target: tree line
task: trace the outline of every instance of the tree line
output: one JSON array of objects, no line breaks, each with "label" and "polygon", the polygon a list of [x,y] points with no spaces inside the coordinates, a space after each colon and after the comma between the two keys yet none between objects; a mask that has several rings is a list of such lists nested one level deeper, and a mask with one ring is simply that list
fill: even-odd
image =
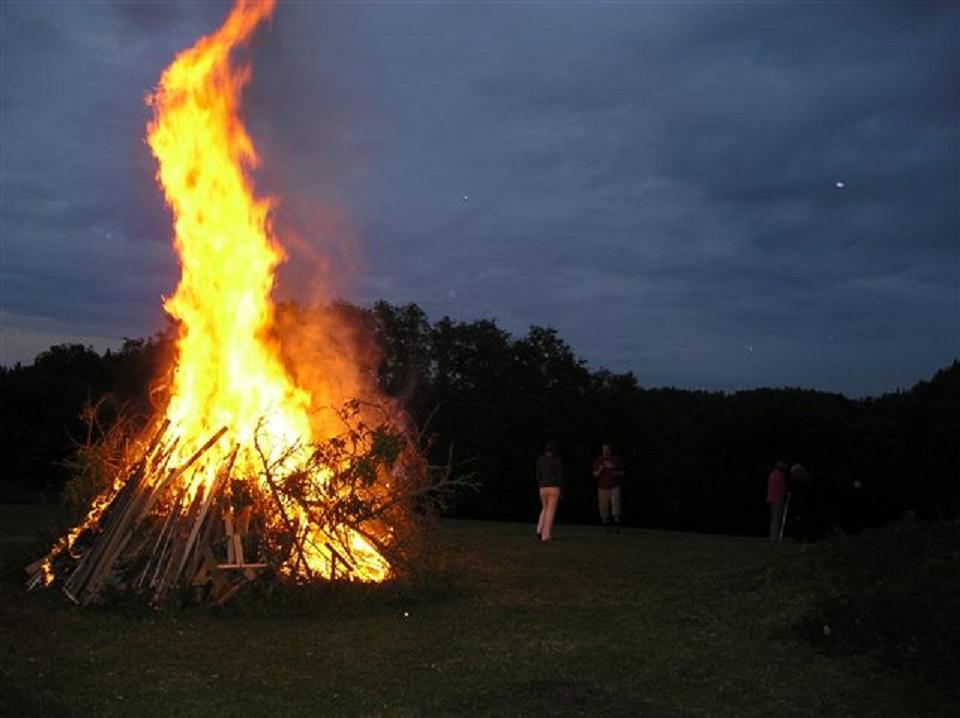
[{"label": "tree line", "polygon": [[[416,304],[394,305],[381,301],[368,308],[340,302],[317,310],[287,303],[278,308],[280,326],[308,322],[310,312],[331,312],[373,340],[370,366],[383,392],[401,402],[418,425],[435,436],[431,450],[444,462],[450,446],[462,472],[473,472],[481,489],[460,494],[449,508],[453,516],[532,521],[539,508],[533,477],[535,461],[547,441],[555,441],[565,462],[567,481],[558,519],[585,523],[597,517],[590,463],[606,440],[625,464],[624,521],[629,525],[729,533],[763,534],[766,525],[765,486],[769,469],[778,459],[803,463],[814,477],[819,519],[824,530],[854,531],[910,513],[921,519],[956,519],[960,514],[960,360],[906,391],[856,401],[839,394],[792,388],[765,388],[728,393],[643,387],[634,374],[591,369],[552,328],[532,326],[525,336],[515,337],[491,320],[455,321],[446,317],[432,323]],[[173,354],[172,329],[147,339],[127,340],[119,350],[100,353],[81,345],[52,346],[27,366],[0,367],[0,427],[3,473],[0,500],[55,500],[69,476],[68,459],[88,430],[83,407],[100,400],[103,423],[122,411],[147,416],[152,412],[151,385]]]}]

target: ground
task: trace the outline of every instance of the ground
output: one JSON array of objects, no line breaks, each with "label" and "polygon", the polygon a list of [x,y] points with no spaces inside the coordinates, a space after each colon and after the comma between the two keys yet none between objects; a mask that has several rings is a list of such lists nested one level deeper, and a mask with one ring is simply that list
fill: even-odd
[{"label": "ground", "polygon": [[850,551],[794,545],[774,546],[762,539],[625,529],[618,535],[595,527],[560,526],[551,545],[538,544],[531,524],[445,521],[435,535],[440,567],[415,586],[358,591],[349,587],[245,600],[219,611],[192,609],[159,612],[123,603],[98,609],[77,609],[54,593],[26,594],[21,583],[22,564],[35,556],[61,515],[55,508],[0,506],[0,715],[21,716],[442,716],[851,716],[955,716],[957,688],[869,647],[831,650],[828,621],[851,617],[865,593],[850,592],[838,615],[840,590],[825,595],[819,572],[841,564]]}]

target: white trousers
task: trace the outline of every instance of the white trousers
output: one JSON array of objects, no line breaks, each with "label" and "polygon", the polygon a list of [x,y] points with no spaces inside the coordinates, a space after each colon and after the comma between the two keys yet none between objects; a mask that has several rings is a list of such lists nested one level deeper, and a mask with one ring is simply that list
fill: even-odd
[{"label": "white trousers", "polygon": [[598,497],[599,511],[603,523],[608,523],[611,513],[615,522],[619,523],[621,514],[621,490],[619,485],[609,489],[598,488]]},{"label": "white trousers", "polygon": [[539,518],[537,532],[541,537],[542,542],[550,540],[552,528],[561,491],[559,487],[540,487],[540,496],[542,507]]}]

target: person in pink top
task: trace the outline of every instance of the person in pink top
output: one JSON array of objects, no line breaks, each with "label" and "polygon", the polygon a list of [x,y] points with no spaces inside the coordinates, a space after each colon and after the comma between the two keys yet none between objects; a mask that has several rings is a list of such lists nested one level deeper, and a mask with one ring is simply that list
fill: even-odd
[{"label": "person in pink top", "polygon": [[784,518],[785,506],[788,494],[787,481],[787,473],[789,469],[787,462],[781,460],[773,468],[768,476],[766,500],[770,507],[770,514],[769,537],[771,541],[777,541],[781,536],[781,528]]}]

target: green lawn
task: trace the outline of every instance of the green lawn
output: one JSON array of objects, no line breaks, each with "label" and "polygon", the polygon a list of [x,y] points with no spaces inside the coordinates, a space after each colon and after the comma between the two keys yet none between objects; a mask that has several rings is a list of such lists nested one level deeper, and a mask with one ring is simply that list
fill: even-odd
[{"label": "green lawn", "polygon": [[249,600],[220,611],[156,612],[128,607],[76,609],[54,594],[25,594],[18,572],[43,543],[37,536],[59,518],[52,508],[0,506],[0,598],[0,715],[87,716],[418,716],[422,715],[553,716],[919,716],[956,715],[956,693],[868,657],[821,653],[792,628],[816,602],[815,581],[790,576],[806,549],[798,546],[774,547],[759,539],[634,530],[611,534],[592,527],[560,526],[551,545],[537,543],[531,525],[446,521],[436,537],[437,553],[447,566],[416,590],[320,591],[310,599]]}]

